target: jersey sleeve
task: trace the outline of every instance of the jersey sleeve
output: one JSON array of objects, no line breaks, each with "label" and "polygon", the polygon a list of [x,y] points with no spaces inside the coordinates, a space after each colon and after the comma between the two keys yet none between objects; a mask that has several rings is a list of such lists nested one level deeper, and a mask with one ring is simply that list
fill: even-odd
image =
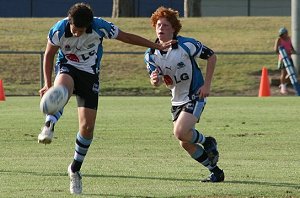
[{"label": "jersey sleeve", "polygon": [[199,56],[199,58],[204,59],[206,60],[214,54],[214,51],[213,50],[209,48],[204,45],[203,46],[202,50]]},{"label": "jersey sleeve", "polygon": [[54,24],[51,28],[48,34],[48,40],[55,46],[60,46],[60,39],[64,33],[64,31],[67,21],[65,18],[64,20],[58,21],[55,25]]},{"label": "jersey sleeve", "polygon": [[94,24],[93,22],[94,28],[97,32],[99,34],[103,37],[107,39],[114,39],[118,36],[119,30],[119,28],[115,25],[114,24],[103,19],[99,17],[98,18],[94,18]]},{"label": "jersey sleeve", "polygon": [[207,59],[214,54],[214,51],[209,48],[201,43],[202,42],[192,39],[188,40],[190,41],[184,43],[190,56],[194,57],[198,57],[202,59]]},{"label": "jersey sleeve", "polygon": [[55,32],[52,34],[49,33],[48,35],[48,39],[51,43],[51,44],[55,46],[59,46],[59,40],[58,33],[60,32],[55,31],[57,32]]},{"label": "jersey sleeve", "polygon": [[151,49],[148,49],[145,53],[144,60],[146,64],[147,70],[150,76],[151,74],[151,73],[157,69],[157,67],[155,63],[153,58],[153,54],[151,54]]}]

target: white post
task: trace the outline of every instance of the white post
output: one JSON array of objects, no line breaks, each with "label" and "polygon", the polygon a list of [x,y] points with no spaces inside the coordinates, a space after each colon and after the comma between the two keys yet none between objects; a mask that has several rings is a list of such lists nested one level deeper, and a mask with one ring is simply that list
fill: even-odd
[{"label": "white post", "polygon": [[291,0],[291,28],[292,44],[296,51],[296,55],[293,55],[293,58],[294,64],[298,74],[300,73],[300,2],[297,0]]}]

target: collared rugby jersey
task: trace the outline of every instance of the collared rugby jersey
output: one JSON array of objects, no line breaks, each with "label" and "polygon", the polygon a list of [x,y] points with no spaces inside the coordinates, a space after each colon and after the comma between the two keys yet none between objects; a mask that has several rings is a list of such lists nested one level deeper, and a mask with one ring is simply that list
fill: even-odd
[{"label": "collared rugby jersey", "polygon": [[102,57],[103,51],[102,44],[103,38],[112,39],[116,38],[119,31],[118,27],[111,23],[101,18],[94,17],[91,27],[87,28],[86,32],[79,37],[73,36],[70,30],[70,24],[67,18],[57,22],[50,30],[48,36],[48,40],[55,46],[59,46],[60,48],[58,52],[57,63],[64,63],[72,65],[78,69],[90,73],[98,73],[100,68],[100,62]]},{"label": "collared rugby jersey", "polygon": [[169,48],[167,52],[162,54],[159,50],[148,49],[145,54],[145,61],[150,75],[156,68],[163,79],[166,85],[172,92],[172,97],[171,101],[173,106],[179,106],[186,103],[190,101],[199,95],[197,92],[204,83],[203,75],[195,59],[200,58],[207,59],[207,57],[203,58],[202,54],[204,50],[209,50],[213,55],[213,51],[203,45],[198,41],[194,39],[180,36],[177,36],[176,38],[178,42],[175,46],[173,44],[172,48]]}]

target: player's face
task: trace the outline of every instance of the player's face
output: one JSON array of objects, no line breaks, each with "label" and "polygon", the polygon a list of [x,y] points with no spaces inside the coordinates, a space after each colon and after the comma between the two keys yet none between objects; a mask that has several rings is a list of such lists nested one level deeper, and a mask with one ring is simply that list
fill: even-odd
[{"label": "player's face", "polygon": [[70,30],[73,35],[73,36],[78,37],[79,37],[86,32],[86,28],[85,27],[83,28],[79,28],[72,24],[70,24]]},{"label": "player's face", "polygon": [[156,34],[160,41],[166,42],[170,40],[172,40],[174,32],[175,32],[174,28],[173,28],[171,23],[165,18],[159,18],[159,19],[156,24]]},{"label": "player's face", "polygon": [[280,36],[285,39],[288,37],[288,33],[285,33]]}]

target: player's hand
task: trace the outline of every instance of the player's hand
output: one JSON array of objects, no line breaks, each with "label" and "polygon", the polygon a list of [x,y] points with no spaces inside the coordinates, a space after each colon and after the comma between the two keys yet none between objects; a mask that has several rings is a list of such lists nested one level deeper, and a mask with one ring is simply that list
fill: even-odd
[{"label": "player's hand", "polygon": [[152,85],[154,86],[158,86],[160,82],[160,79],[158,70],[157,69],[153,71],[150,76],[150,80]]},{"label": "player's hand", "polygon": [[198,91],[199,95],[200,98],[204,98],[209,96],[210,91],[210,87],[205,84],[201,87],[200,87]]},{"label": "player's hand", "polygon": [[171,44],[177,43],[177,40],[172,40],[165,42],[157,44],[159,45],[158,49],[161,50],[167,49],[171,47],[173,45]]},{"label": "player's hand", "polygon": [[42,97],[50,87],[46,86],[43,87],[43,88],[39,90],[39,94],[41,98]]}]

